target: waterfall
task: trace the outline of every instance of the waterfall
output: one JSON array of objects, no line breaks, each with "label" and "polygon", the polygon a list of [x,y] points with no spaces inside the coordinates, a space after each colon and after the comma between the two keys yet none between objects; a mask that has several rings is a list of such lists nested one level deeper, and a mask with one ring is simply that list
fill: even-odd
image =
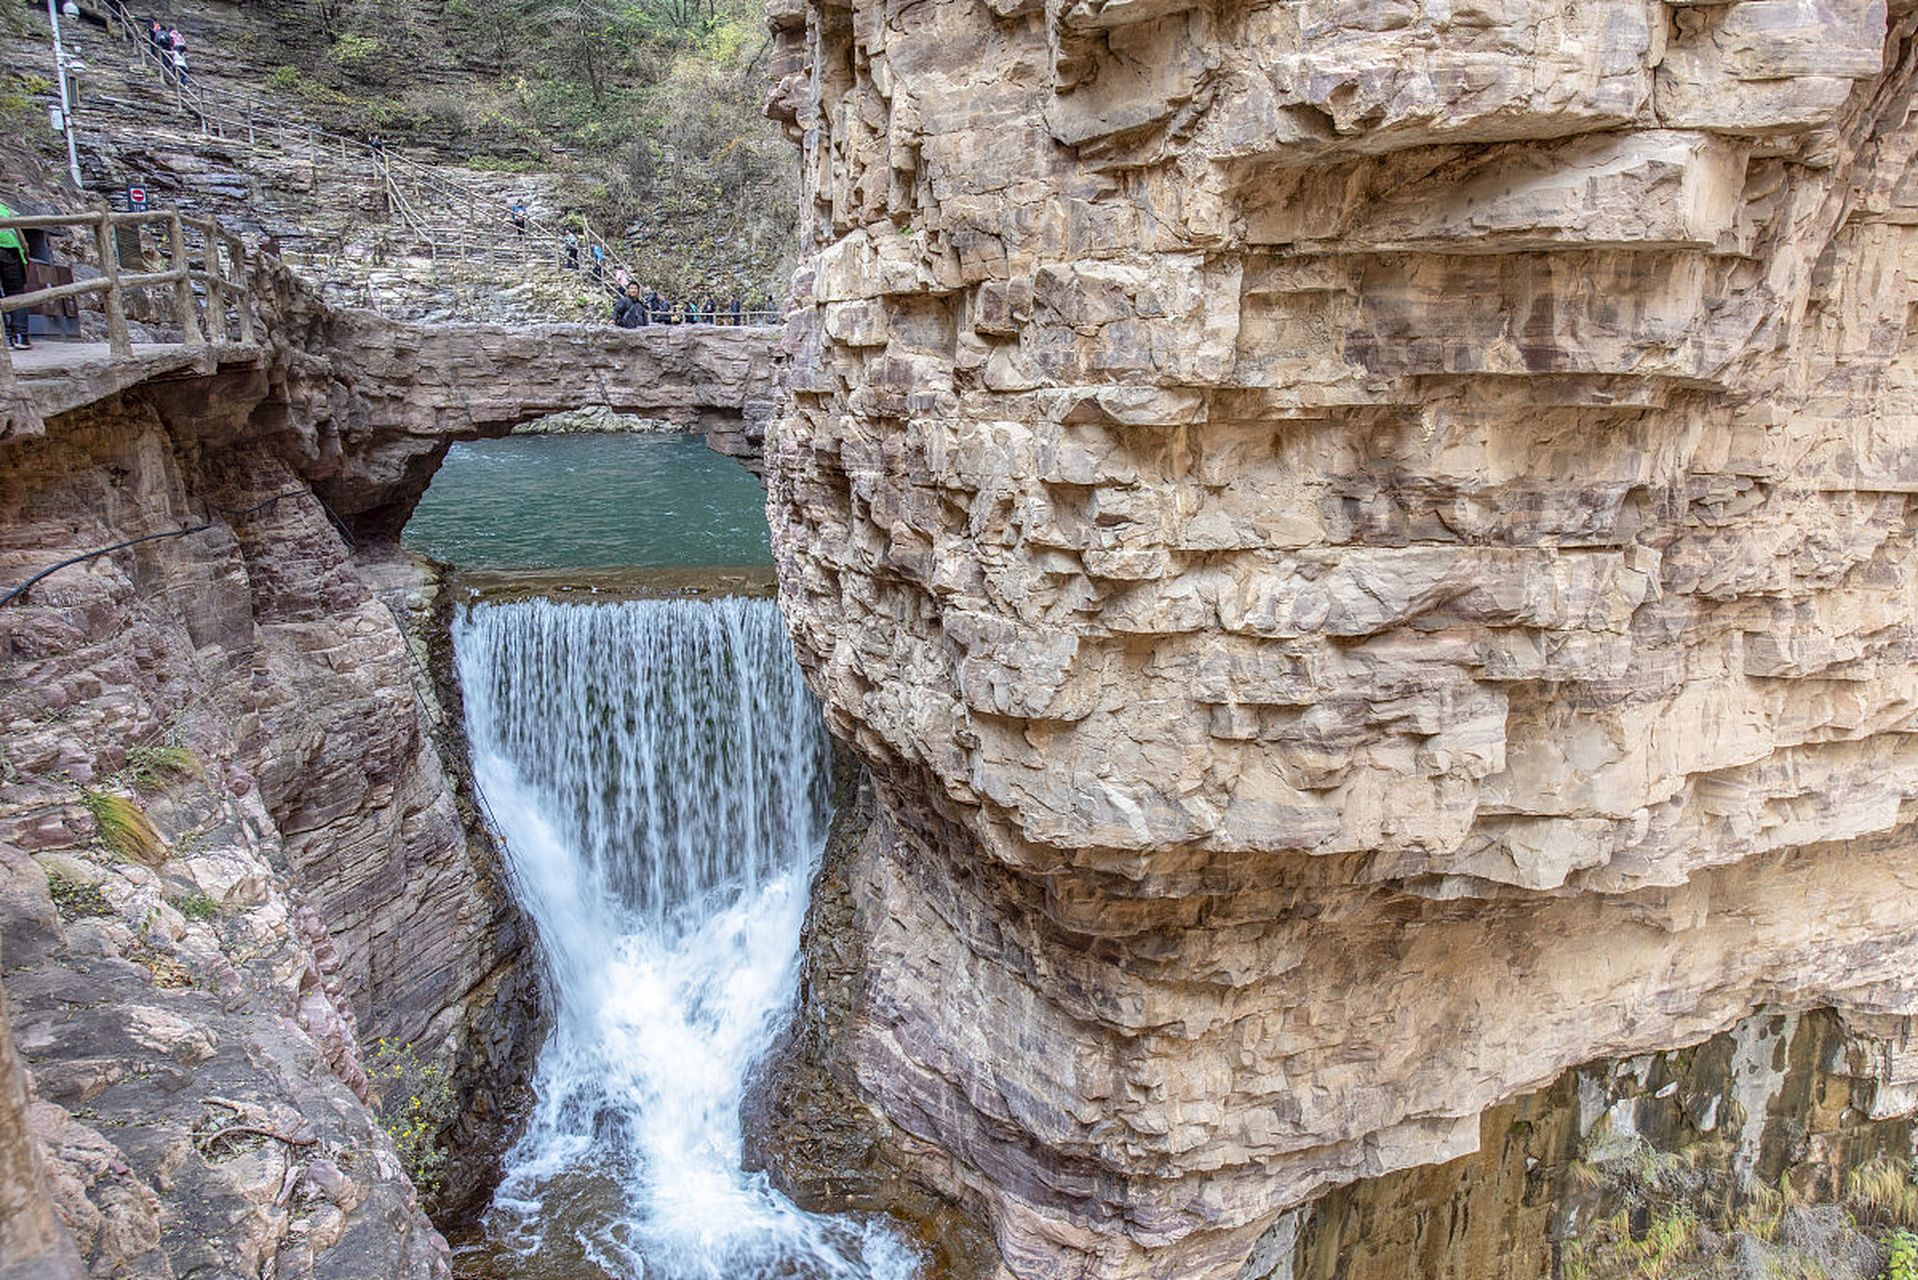
[{"label": "waterfall", "polygon": [[749,1280],[761,1276],[908,1280],[917,1263],[884,1225],[803,1213],[741,1165],[740,1097],[749,1073],[790,1011],[808,883],[827,830],[828,743],[817,707],[802,683],[780,616],[771,601],[730,599],[578,605],[542,601],[474,606],[455,624],[454,639],[477,783],[504,835],[516,893],[537,924],[549,969],[553,1029],[535,1070],[536,1108],[510,1154],[486,1224],[490,1240],[519,1263],[502,1276],[606,1275],[614,1280]]}]

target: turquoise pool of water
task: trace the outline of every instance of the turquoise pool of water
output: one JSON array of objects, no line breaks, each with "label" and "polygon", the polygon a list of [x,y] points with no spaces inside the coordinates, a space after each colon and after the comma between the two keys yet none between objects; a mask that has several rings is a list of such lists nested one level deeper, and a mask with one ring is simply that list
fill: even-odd
[{"label": "turquoise pool of water", "polygon": [[454,445],[403,533],[406,546],[463,569],[659,568],[770,564],[762,485],[738,463],[710,451],[696,434],[607,434],[516,436]]}]

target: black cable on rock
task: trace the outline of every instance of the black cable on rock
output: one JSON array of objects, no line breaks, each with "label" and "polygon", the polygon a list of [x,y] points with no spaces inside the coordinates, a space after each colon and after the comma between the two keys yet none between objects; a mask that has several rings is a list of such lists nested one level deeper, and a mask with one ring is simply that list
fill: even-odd
[{"label": "black cable on rock", "polygon": [[[0,608],[25,595],[32,587],[59,570],[145,542],[188,536],[211,528],[219,521],[209,518],[201,523],[175,530],[159,532],[124,540],[103,548],[88,551],[61,561],[42,570],[0,597]],[[240,519],[257,513],[287,498],[300,496],[308,492],[305,488],[274,495],[247,509],[229,509],[208,505],[207,511],[229,520]]]}]

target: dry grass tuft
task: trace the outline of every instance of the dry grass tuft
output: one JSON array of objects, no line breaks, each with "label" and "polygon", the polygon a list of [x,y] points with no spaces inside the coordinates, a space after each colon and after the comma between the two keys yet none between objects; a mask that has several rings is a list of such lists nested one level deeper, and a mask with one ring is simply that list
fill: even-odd
[{"label": "dry grass tuft", "polygon": [[99,790],[81,788],[81,801],[93,818],[101,842],[114,852],[132,861],[151,867],[157,867],[165,862],[167,855],[165,842],[137,802],[130,798]]}]

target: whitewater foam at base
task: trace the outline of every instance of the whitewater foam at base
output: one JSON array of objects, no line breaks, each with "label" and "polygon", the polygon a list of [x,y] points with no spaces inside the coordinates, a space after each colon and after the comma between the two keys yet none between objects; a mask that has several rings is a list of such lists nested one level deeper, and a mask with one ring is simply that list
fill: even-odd
[{"label": "whitewater foam at base", "polygon": [[802,1213],[757,1176],[741,1172],[740,1100],[749,1073],[791,1009],[808,884],[827,829],[828,740],[771,601],[652,601],[591,605],[526,602],[477,606],[455,624],[454,639],[477,781],[506,840],[517,895],[537,923],[550,971],[553,1030],[535,1071],[536,1110],[510,1155],[486,1225],[493,1244],[527,1263],[527,1276],[588,1262],[617,1280],[748,1280],[771,1276],[908,1280],[918,1262],[883,1224]]}]

